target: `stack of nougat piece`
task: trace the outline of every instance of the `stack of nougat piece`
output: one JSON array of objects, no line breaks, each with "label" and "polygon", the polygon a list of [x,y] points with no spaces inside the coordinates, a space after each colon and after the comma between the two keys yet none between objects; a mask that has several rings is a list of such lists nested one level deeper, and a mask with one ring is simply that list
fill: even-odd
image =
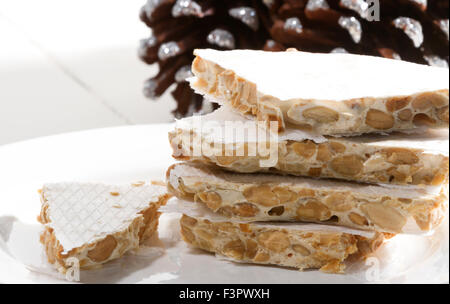
[{"label": "stack of nougat piece", "polygon": [[[387,240],[400,233],[428,233],[436,229],[446,216],[448,204],[448,178],[449,174],[448,141],[449,114],[448,69],[424,66],[395,60],[348,54],[316,54],[294,51],[281,52],[196,50],[192,70],[195,76],[190,81],[192,88],[209,99],[222,105],[216,112],[203,116],[196,116],[179,121],[169,137],[176,159],[184,162],[175,164],[167,170],[168,190],[182,200],[203,205],[228,220],[215,221],[186,214],[181,218],[181,232],[185,241],[197,247],[243,262],[269,264],[337,273],[343,272],[346,262],[354,257],[364,257],[372,253]],[[258,136],[247,131],[255,126]],[[233,132],[225,129],[231,125],[235,126]],[[258,154],[258,148],[268,151]]]}]

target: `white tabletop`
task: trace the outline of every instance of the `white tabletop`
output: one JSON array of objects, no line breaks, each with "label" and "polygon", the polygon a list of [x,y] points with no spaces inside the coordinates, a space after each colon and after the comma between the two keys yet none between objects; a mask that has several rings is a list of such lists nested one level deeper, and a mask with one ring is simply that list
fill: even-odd
[{"label": "white tabletop", "polygon": [[142,93],[143,82],[158,71],[157,65],[150,66],[140,61],[137,55],[139,40],[149,36],[150,31],[139,19],[139,9],[147,0],[84,0],[70,1],[48,0],[0,0],[0,145],[36,137],[89,129],[125,125],[171,122],[173,118],[171,112],[175,107],[175,102],[168,92],[156,102],[146,99]]}]

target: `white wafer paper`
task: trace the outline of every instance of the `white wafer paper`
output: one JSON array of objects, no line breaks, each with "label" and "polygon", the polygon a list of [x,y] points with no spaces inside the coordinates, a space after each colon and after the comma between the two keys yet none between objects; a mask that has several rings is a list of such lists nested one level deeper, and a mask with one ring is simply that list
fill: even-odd
[{"label": "white wafer paper", "polygon": [[[179,213],[196,218],[206,219],[213,222],[251,223],[251,221],[238,220],[231,218],[229,218],[213,212],[201,203],[191,202],[177,198],[171,198],[166,205],[160,207],[159,211],[165,213]],[[321,224],[310,223],[288,222],[253,222],[253,224],[263,227],[278,229],[285,229],[302,231],[323,232],[332,232],[345,233],[354,235],[358,235],[370,238],[374,236],[376,232],[370,231],[365,231],[344,227]]]},{"label": "white wafer paper", "polygon": [[85,244],[94,242],[116,232],[125,230],[137,217],[142,216],[140,212],[149,207],[150,203],[158,202],[160,196],[166,193],[166,188],[162,186],[145,184],[137,187],[131,185],[110,185],[99,183],[59,183],[43,185],[43,194],[49,206],[48,212],[51,222],[46,225],[54,229],[56,237],[66,252]]},{"label": "white wafer paper", "polygon": [[[428,154],[442,155],[449,156],[449,129],[438,129],[416,128],[418,129],[397,131],[392,133],[375,133],[345,137],[345,140],[352,143],[389,148],[407,148],[420,150]],[[246,132],[244,137],[230,136],[223,131],[225,127],[225,122],[233,122],[252,123],[264,132],[268,132],[265,123],[257,124],[253,116],[241,114],[225,102],[221,107],[213,112],[206,115],[200,116],[201,124],[194,123],[194,119],[199,119],[198,115],[196,118],[190,117],[177,120],[175,128],[185,131],[195,131],[209,142],[233,143],[242,143],[256,141],[257,137],[249,137]],[[328,137],[310,132],[291,128],[287,128],[284,132],[276,134],[272,134],[270,138],[279,142],[288,140],[297,141],[311,140],[317,143],[322,143],[328,141]]]},{"label": "white wafer paper", "polygon": [[[420,186],[413,186],[391,185],[383,184],[377,185],[330,179],[316,179],[307,177],[283,175],[268,173],[257,173],[253,174],[247,173],[238,173],[216,170],[210,167],[194,164],[186,164],[180,163],[170,170],[169,178],[169,182],[174,188],[178,188],[178,179],[183,177],[185,183],[188,183],[189,177],[205,179],[212,183],[221,183],[226,182],[252,184],[278,184],[282,186],[294,185],[312,189],[333,189],[337,191],[348,191],[368,194],[378,196],[388,196],[400,198],[408,198],[412,199],[422,197],[439,194],[443,187],[433,187],[429,189],[433,191],[428,193],[428,189]],[[448,188],[447,184],[444,188]]]},{"label": "white wafer paper", "polygon": [[256,85],[259,93],[275,97],[283,101],[295,99],[310,100],[326,100],[339,101],[363,98],[380,98],[404,96],[447,89],[449,88],[449,76],[448,69],[434,67],[402,61],[370,56],[338,53],[328,54],[301,52],[270,52],[247,50],[219,51],[210,49],[198,49],[194,51],[194,55],[218,65],[225,70],[230,70],[240,77]]},{"label": "white wafer paper", "polygon": [[[235,136],[224,131],[227,123],[234,123],[239,122],[244,124],[248,127],[253,128],[259,132],[267,133],[267,139],[274,141],[278,141],[291,140],[296,141],[311,140],[317,143],[322,143],[327,141],[326,137],[314,133],[297,129],[289,129],[280,134],[272,133],[266,128],[266,124],[261,122],[259,123],[252,117],[248,115],[244,115],[239,113],[226,103],[220,103],[223,105],[218,109],[210,114],[199,116],[189,117],[177,120],[175,128],[187,131],[193,130],[203,138],[210,142],[219,142],[227,144],[240,144],[248,142],[256,142],[258,139],[257,134],[252,132],[246,133],[241,137]],[[216,100],[210,100],[208,102],[215,102]]]}]

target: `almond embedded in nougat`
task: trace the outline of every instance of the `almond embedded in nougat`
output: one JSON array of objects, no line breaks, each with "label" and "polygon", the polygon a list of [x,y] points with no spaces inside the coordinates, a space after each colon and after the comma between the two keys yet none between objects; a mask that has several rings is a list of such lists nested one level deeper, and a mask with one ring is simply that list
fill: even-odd
[{"label": "almond embedded in nougat", "polygon": [[95,262],[102,262],[108,259],[111,255],[117,245],[117,241],[116,240],[113,236],[109,235],[105,238],[105,239],[97,243],[94,248],[88,251],[87,255],[89,259]]},{"label": "almond embedded in nougat", "polygon": [[339,120],[339,113],[329,108],[321,106],[319,106],[315,107],[309,108],[303,111],[303,117],[307,119],[311,119],[317,122],[322,123],[326,123],[335,122]]},{"label": "almond embedded in nougat", "polygon": [[393,128],[393,127],[395,123],[395,119],[392,114],[387,113],[379,110],[373,109],[371,109],[367,112],[366,117],[366,121],[365,119],[366,124],[375,129],[380,130],[387,130]]},{"label": "almond embedded in nougat", "polygon": [[363,211],[372,222],[376,224],[380,227],[396,232],[400,232],[403,227],[406,223],[406,219],[399,211],[394,208],[389,206],[385,206],[381,204],[367,203],[362,206]]}]

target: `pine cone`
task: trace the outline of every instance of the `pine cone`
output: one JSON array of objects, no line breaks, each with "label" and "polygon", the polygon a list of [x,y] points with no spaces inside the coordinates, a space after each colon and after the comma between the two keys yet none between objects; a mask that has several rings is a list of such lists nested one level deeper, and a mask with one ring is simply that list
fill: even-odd
[{"label": "pine cone", "polygon": [[[174,112],[177,117],[185,116],[202,109],[202,97],[193,93],[185,79],[190,76],[190,64],[193,58],[192,51],[196,48],[237,49],[263,49],[269,51],[282,51],[290,47],[312,52],[345,52],[385,57],[432,65],[448,66],[449,58],[449,0],[434,0],[429,3],[424,0],[234,0],[148,0],[147,4],[141,9],[140,18],[152,31],[152,36],[141,41],[139,52],[141,59],[149,64],[158,63],[160,70],[156,76],[146,81],[144,88],[145,95],[150,98],[155,98],[161,95],[175,82],[176,86],[172,93],[178,105]],[[379,16],[375,9],[379,6]]]},{"label": "pine cone", "polygon": [[152,29],[152,37],[142,40],[139,52],[141,59],[148,64],[158,63],[160,70],[156,76],[146,81],[144,88],[144,94],[151,99],[163,94],[174,82],[177,86],[172,93],[177,102],[177,107],[174,112],[177,117],[185,116],[201,109],[202,105],[202,97],[194,93],[190,88],[185,79],[190,76],[190,64],[193,59],[193,49],[200,48],[233,49],[237,48],[254,49],[262,49],[269,36],[269,30],[271,25],[268,8],[260,1],[222,1],[206,0],[202,1],[180,0],[149,0],[141,10],[140,15],[141,20]]}]

